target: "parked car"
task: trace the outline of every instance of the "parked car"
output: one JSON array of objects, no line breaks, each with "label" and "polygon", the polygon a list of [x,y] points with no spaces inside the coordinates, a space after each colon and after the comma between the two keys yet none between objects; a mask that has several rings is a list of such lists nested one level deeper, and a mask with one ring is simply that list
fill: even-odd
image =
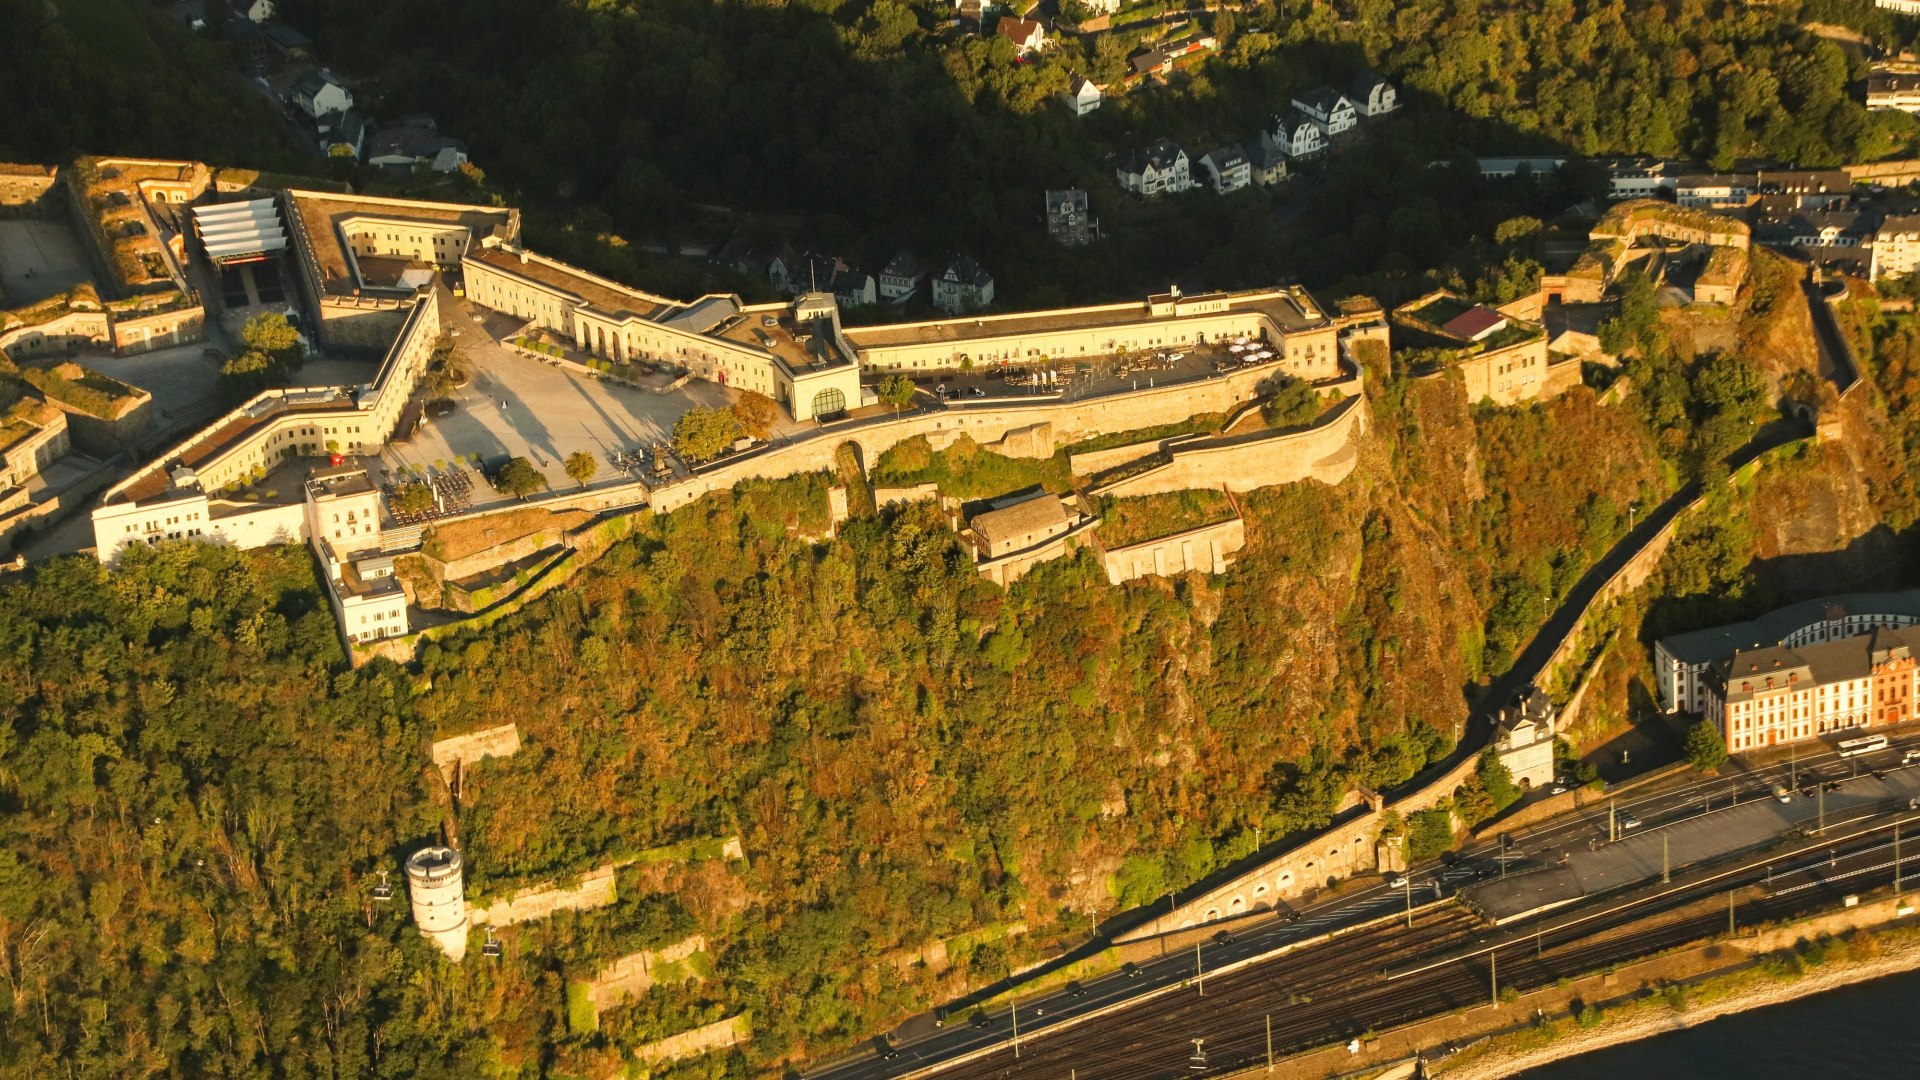
[{"label": "parked car", "polygon": [[1619,828],[1623,831],[1639,828],[1641,825],[1641,821],[1631,813],[1623,812],[1618,815],[1618,822]]},{"label": "parked car", "polygon": [[1402,874],[1393,874],[1387,878],[1386,884],[1389,889],[1405,889],[1408,885],[1408,878]]}]

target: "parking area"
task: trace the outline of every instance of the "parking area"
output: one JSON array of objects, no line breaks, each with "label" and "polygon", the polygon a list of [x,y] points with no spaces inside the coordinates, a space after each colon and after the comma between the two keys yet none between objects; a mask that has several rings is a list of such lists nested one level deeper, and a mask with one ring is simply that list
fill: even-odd
[{"label": "parking area", "polygon": [[1060,394],[1065,400],[1210,378],[1241,366],[1272,362],[1274,357],[1261,342],[1235,341],[1181,346],[1128,355],[1065,359],[1041,363],[996,365],[965,371],[954,371],[915,376],[916,385],[924,392],[948,399],[1012,398]]},{"label": "parking area", "polygon": [[[600,462],[595,484],[625,478],[616,470],[616,457],[669,440],[678,417],[696,407],[726,407],[738,392],[697,379],[666,395],[586,377],[502,348],[489,337],[468,303],[450,302],[442,309],[473,374],[468,384],[452,393],[453,411],[426,419],[410,439],[390,445],[380,458],[385,469],[425,470],[478,456],[490,464],[516,455],[528,458],[556,491],[576,486],[562,468],[567,455],[584,450]],[[500,498],[481,485],[470,493],[475,506]]]},{"label": "parking area", "polygon": [[91,272],[77,239],[63,223],[38,219],[0,220],[0,292],[4,292],[6,306],[19,307],[33,304],[91,279]]}]

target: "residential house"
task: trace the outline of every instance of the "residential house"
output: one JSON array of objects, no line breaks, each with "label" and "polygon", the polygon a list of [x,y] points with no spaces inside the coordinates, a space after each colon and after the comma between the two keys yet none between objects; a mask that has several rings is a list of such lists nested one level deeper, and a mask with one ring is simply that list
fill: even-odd
[{"label": "residential house", "polygon": [[368,126],[363,117],[354,109],[343,112],[329,113],[319,119],[317,126],[318,141],[323,152],[332,157],[362,159],[366,152]]},{"label": "residential house", "polygon": [[1771,245],[1808,248],[1857,246],[1871,235],[1863,214],[1850,210],[1795,209],[1782,215],[1766,217],[1754,227],[1754,240]]},{"label": "residential house", "polygon": [[1168,41],[1154,47],[1138,51],[1129,57],[1129,62],[1136,77],[1152,75],[1164,76],[1171,73],[1176,61],[1188,56],[1214,49],[1217,45],[1216,39],[1210,35],[1192,34]]},{"label": "residential house", "polygon": [[1184,150],[1163,137],[1146,147],[1127,156],[1116,169],[1116,176],[1122,189],[1148,198],[1185,191],[1192,185],[1189,160]]},{"label": "residential house", "polygon": [[351,92],[327,71],[321,70],[306,74],[295,80],[289,91],[291,103],[315,121],[330,113],[348,111],[354,104]]},{"label": "residential house", "polygon": [[1287,180],[1286,151],[1269,131],[1261,131],[1254,142],[1248,144],[1242,149],[1249,163],[1250,180],[1262,186],[1269,186]]},{"label": "residential house", "polygon": [[1208,174],[1213,187],[1217,194],[1225,195],[1246,187],[1251,181],[1249,160],[1239,146],[1228,144],[1207,152],[1201,159],[1201,165]]},{"label": "residential house", "polygon": [[847,269],[839,272],[833,277],[831,288],[836,301],[842,310],[878,304],[878,295],[874,277],[861,271]]},{"label": "residential house", "polygon": [[1278,144],[1288,157],[1296,160],[1316,155],[1325,149],[1326,143],[1320,127],[1311,119],[1299,113],[1295,112],[1276,119],[1275,139]]},{"label": "residential house", "polygon": [[954,255],[932,283],[932,299],[935,307],[952,314],[957,314],[986,307],[994,300],[994,285],[992,277],[971,258],[965,255]]},{"label": "residential house", "polygon": [[1790,198],[1796,208],[1814,210],[1841,210],[1851,206],[1854,190],[1854,180],[1845,170],[1795,170],[1771,172],[1763,171],[1755,175],[1754,190],[1762,194],[1762,198]]},{"label": "residential house", "polygon": [[996,30],[996,36],[1007,39],[1013,43],[1018,55],[1027,56],[1045,47],[1046,40],[1044,27],[1037,21],[1004,16],[999,20]]},{"label": "residential house", "polygon": [[256,24],[263,24],[272,19],[276,12],[275,5],[272,0],[254,0],[241,9],[247,19]]},{"label": "residential house", "polygon": [[1087,245],[1097,234],[1097,223],[1089,214],[1087,192],[1080,189],[1048,190],[1045,195],[1045,210],[1049,235],[1053,240],[1070,247]]},{"label": "residential house", "polygon": [[[1891,71],[1876,66],[1869,74],[1866,83],[1865,105],[1870,110],[1894,110],[1920,113],[1920,74]],[[1920,0],[1915,0],[1916,6],[1920,6]]]},{"label": "residential house", "polygon": [[1891,277],[1902,277],[1913,273],[1920,261],[1920,215],[1895,215],[1884,218],[1874,233],[1870,267],[1871,277],[1876,280]]},{"label": "residential house", "polygon": [[909,250],[901,249],[881,270],[878,283],[878,294],[881,300],[890,303],[903,303],[916,292],[926,271]]},{"label": "residential house", "polygon": [[1321,131],[1324,136],[1330,137],[1351,129],[1357,121],[1357,113],[1354,103],[1343,94],[1326,87],[1319,87],[1293,96],[1291,102],[1292,106],[1311,120]]},{"label": "residential house", "polygon": [[1378,73],[1369,69],[1364,69],[1355,76],[1347,95],[1359,116],[1370,118],[1383,116],[1398,109],[1397,91],[1393,84]]},{"label": "residential house", "polygon": [[366,160],[370,165],[403,171],[426,168],[439,173],[450,173],[469,160],[465,145],[459,141],[439,134],[436,123],[429,117],[412,115],[390,126],[379,126],[370,142]]},{"label": "residential house", "polygon": [[1072,76],[1068,91],[1060,96],[1075,116],[1084,116],[1100,107],[1104,97],[1102,89],[1096,84],[1076,74]]},{"label": "residential house", "polygon": [[1510,179],[1524,173],[1533,178],[1555,172],[1565,164],[1566,158],[1537,156],[1531,157],[1476,158],[1477,166],[1482,177],[1489,179]]},{"label": "residential house", "polygon": [[831,289],[833,283],[839,275],[853,268],[838,257],[811,252],[796,255],[785,250],[770,263],[769,280],[776,290],[789,295],[797,295]]},{"label": "residential house", "polygon": [[1920,0],[1874,0],[1874,5],[1879,8],[1908,16],[1920,15]]}]

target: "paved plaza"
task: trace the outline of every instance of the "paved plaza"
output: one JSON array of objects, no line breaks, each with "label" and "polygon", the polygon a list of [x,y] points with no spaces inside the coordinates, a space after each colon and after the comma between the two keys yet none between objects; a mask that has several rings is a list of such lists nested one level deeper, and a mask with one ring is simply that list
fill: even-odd
[{"label": "paved plaza", "polygon": [[555,491],[576,487],[561,467],[566,457],[581,450],[592,454],[601,465],[594,484],[624,480],[610,465],[611,454],[671,440],[673,424],[692,407],[726,407],[738,392],[697,379],[665,395],[591,378],[507,350],[490,339],[466,303],[443,298],[446,321],[473,374],[470,383],[452,394],[457,407],[450,415],[427,421],[407,442],[391,444],[380,459],[387,468],[423,468],[477,454],[490,465],[512,456],[524,456],[538,467]]},{"label": "paved plaza", "polygon": [[20,307],[30,305],[91,279],[91,273],[86,260],[70,230],[60,222],[35,219],[0,220],[0,292],[4,292],[6,307]]}]

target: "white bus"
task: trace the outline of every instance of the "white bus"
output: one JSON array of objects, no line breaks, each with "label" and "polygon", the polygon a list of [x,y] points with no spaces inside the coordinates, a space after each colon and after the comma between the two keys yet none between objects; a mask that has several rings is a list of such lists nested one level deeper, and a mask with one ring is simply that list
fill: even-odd
[{"label": "white bus", "polygon": [[1841,741],[1837,747],[1840,757],[1853,757],[1884,749],[1889,745],[1886,735],[1872,735],[1864,737]]}]

